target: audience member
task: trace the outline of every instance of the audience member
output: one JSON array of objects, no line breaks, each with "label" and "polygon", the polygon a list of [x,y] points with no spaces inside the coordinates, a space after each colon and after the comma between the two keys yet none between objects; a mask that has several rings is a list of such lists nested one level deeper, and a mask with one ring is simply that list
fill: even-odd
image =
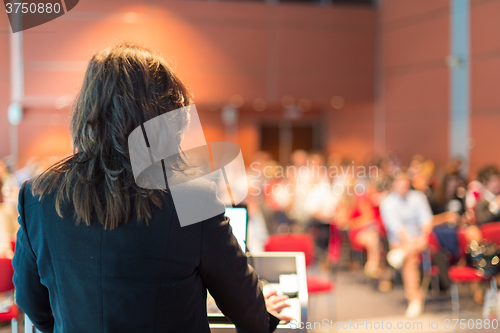
[{"label": "audience member", "polygon": [[432,216],[432,212],[426,197],[423,193],[415,190],[410,190],[410,182],[409,177],[405,172],[400,172],[395,175],[395,178],[391,186],[391,193],[381,202],[380,209],[381,213],[388,235],[389,242],[392,253],[388,253],[388,261],[393,267],[402,269],[403,286],[408,303],[408,307],[405,314],[407,317],[412,318],[419,316],[422,311],[422,300],[423,296],[420,287],[420,254],[427,246],[429,233],[431,228]]},{"label": "audience member", "polygon": [[366,249],[367,255],[367,260],[364,266],[364,272],[368,277],[377,278],[380,274],[380,239],[378,226],[375,220],[375,216],[374,209],[365,193],[355,193],[355,178],[347,178],[347,185],[336,210],[334,219],[340,229],[345,229],[349,230],[349,237],[353,247]]},{"label": "audience member", "polygon": [[481,225],[486,223],[500,221],[500,172],[497,166],[493,165],[484,167],[479,173],[478,179],[484,187],[482,199],[477,202],[476,213],[477,219],[477,223]]},{"label": "audience member", "polygon": [[312,162],[310,168],[310,182],[305,204],[306,213],[310,216],[310,221],[308,230],[313,236],[315,240],[317,248],[317,255],[320,262],[325,265],[327,264],[327,259],[330,234],[330,226],[339,197],[334,194],[328,174],[324,159],[322,155],[316,153],[311,156],[310,161]]},{"label": "audience member", "polygon": [[474,240],[479,241],[481,238],[481,233],[478,227],[467,223],[465,202],[466,192],[463,181],[459,174],[456,170],[448,169],[447,173],[444,175],[440,184],[430,199],[430,204],[434,215],[433,220],[433,230],[438,242],[439,250],[434,249],[434,261],[439,269],[439,282],[442,290],[447,290],[451,284],[448,274],[449,265],[456,262],[460,257],[460,251],[459,242],[457,234],[460,228],[465,228],[466,238],[467,244]]},{"label": "audience member", "polygon": [[287,191],[292,194],[291,204],[288,210],[288,216],[291,221],[291,230],[295,232],[306,232],[309,218],[305,205],[307,198],[307,194],[310,182],[310,161],[307,152],[303,150],[295,150],[291,156],[292,168],[287,169],[288,182],[287,186],[291,190]]}]

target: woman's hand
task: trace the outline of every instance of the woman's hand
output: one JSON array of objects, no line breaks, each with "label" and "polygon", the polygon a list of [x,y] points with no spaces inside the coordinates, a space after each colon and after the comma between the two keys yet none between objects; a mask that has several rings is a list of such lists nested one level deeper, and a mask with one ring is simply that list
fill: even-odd
[{"label": "woman's hand", "polygon": [[277,318],[285,322],[286,323],[290,322],[293,318],[289,316],[281,314],[279,313],[285,308],[290,307],[290,304],[286,303],[288,296],[277,296],[277,290],[270,290],[264,294],[266,304],[266,308],[268,312]]}]

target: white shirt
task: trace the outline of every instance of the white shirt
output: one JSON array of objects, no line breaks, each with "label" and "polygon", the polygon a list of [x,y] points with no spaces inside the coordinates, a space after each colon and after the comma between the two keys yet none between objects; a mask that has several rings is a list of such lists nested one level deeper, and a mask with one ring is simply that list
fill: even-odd
[{"label": "white shirt", "polygon": [[422,235],[422,227],[431,222],[433,217],[432,211],[425,194],[419,191],[410,190],[405,197],[401,197],[398,193],[392,192],[380,203],[380,212],[387,231],[389,243],[394,244],[400,243],[399,232],[404,228],[410,236],[415,237]]}]

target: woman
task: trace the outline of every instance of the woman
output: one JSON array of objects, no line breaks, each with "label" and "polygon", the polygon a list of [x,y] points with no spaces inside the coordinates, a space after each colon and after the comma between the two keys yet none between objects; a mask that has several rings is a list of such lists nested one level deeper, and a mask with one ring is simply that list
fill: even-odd
[{"label": "woman", "polygon": [[[81,90],[74,106],[71,121],[71,132],[75,153],[51,167],[33,181],[25,183],[19,194],[20,227],[13,264],[17,303],[41,332],[84,332],[209,332],[206,310],[207,287],[219,307],[236,326],[239,332],[268,332],[274,330],[279,319],[291,320],[278,314],[286,305],[283,297],[272,296],[264,297],[255,272],[247,263],[246,257],[239,247],[224,214],[181,228],[169,191],[142,189],[135,184],[126,141],[131,131],[149,120],[167,112],[190,105],[191,98],[186,88],[160,56],[149,50],[132,44],[123,43],[96,53],[90,60]],[[207,194],[213,205],[223,205],[215,194],[215,184],[199,181],[196,190]],[[188,120],[187,114],[181,114],[168,125],[179,129],[175,138],[180,138]],[[187,164],[180,158],[172,164],[180,166]]]},{"label": "woman", "polygon": [[434,196],[430,198],[430,205],[434,215],[433,220],[434,231],[437,236],[441,246],[446,248],[452,254],[456,257],[459,257],[458,241],[449,241],[446,236],[451,234],[456,240],[457,224],[462,224],[465,231],[465,236],[467,244],[473,241],[479,242],[482,238],[481,232],[479,228],[467,219],[465,202],[466,192],[465,186],[462,182],[457,172],[453,171],[449,171],[443,177],[440,186],[438,187]]},{"label": "woman", "polygon": [[[434,261],[439,269],[439,279],[441,290],[448,290],[451,284],[448,274],[449,264],[454,264],[461,258],[461,249],[458,234],[462,229],[465,235],[465,240],[468,245],[473,241],[479,242],[482,237],[480,229],[475,225],[470,223],[467,219],[465,199],[466,195],[465,185],[462,180],[459,173],[455,170],[448,170],[444,175],[434,194],[429,201],[434,216],[432,221],[433,231],[438,247],[431,246]],[[481,296],[477,293],[476,298]]]},{"label": "woman", "polygon": [[349,177],[346,181],[344,192],[336,209],[334,220],[340,229],[345,229],[349,230],[349,238],[352,248],[362,250],[366,250],[367,260],[364,266],[364,271],[365,275],[371,278],[378,278],[380,274],[380,239],[378,226],[375,219],[374,209],[365,193],[355,193],[355,178]]}]

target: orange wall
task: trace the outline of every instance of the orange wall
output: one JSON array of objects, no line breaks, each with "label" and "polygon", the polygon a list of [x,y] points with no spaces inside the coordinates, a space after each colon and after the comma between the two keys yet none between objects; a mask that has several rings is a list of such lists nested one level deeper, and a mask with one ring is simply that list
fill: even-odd
[{"label": "orange wall", "polygon": [[[386,150],[396,150],[401,156],[406,164],[413,154],[422,154],[442,165],[448,161],[449,151],[449,119],[450,73],[444,59],[450,52],[450,33],[449,0],[424,0],[414,1],[382,0],[381,20],[382,24],[382,43],[384,76],[382,97],[376,101],[385,111],[386,123]],[[487,163],[500,163],[500,155],[495,152],[500,146],[500,136],[496,135],[500,126],[500,43],[498,36],[500,29],[500,22],[497,15],[500,11],[500,1],[482,0],[471,0],[470,51],[471,55],[470,72],[471,105],[470,132],[470,169],[472,177],[479,167]]]},{"label": "orange wall", "polygon": [[[246,110],[238,134],[245,155],[250,156],[258,147],[256,124],[267,111],[260,113],[252,110],[251,103],[256,97],[264,98],[271,105],[278,105],[283,96],[290,95],[296,99],[307,98],[319,109],[331,109],[329,102],[332,96],[342,96],[354,112],[372,117],[373,109],[365,106],[373,102],[374,36],[375,11],[368,7],[297,5],[229,2],[185,1],[142,2],[129,0],[93,1],[80,1],[76,8],[60,18],[24,32],[24,43],[26,114],[23,123],[19,126],[20,166],[32,155],[44,156],[69,154],[71,149],[67,126],[69,108],[56,109],[55,105],[61,96],[75,94],[82,79],[86,63],[93,53],[121,39],[133,40],[158,50],[167,57],[177,72],[194,92],[195,102],[205,114],[207,137],[223,138],[219,111],[208,111],[201,106],[205,103],[216,101],[224,103],[236,94],[244,97]],[[7,90],[2,86],[8,84],[8,69],[4,68],[8,61],[8,34],[0,34],[1,79],[0,157],[9,153],[6,121]],[[353,132],[347,133],[337,125],[330,128],[337,131],[329,145],[342,149],[342,143],[357,133],[364,135],[365,126],[358,127],[353,117],[343,117],[347,127],[353,128]],[[6,15],[0,13],[0,25],[6,29]],[[372,142],[365,138],[366,147],[372,147]],[[354,106],[363,104],[359,110]]]},{"label": "orange wall", "polygon": [[500,136],[498,135],[500,127],[500,40],[497,35],[500,30],[500,21],[497,16],[500,11],[500,1],[472,0],[471,5],[471,136],[473,140],[470,152],[471,158],[471,169],[475,170],[485,164],[494,162],[500,165],[500,155],[498,151],[500,144]]},{"label": "orange wall", "polygon": [[381,44],[383,76],[382,85],[383,95],[376,101],[385,113],[385,131],[386,151],[396,151],[400,156],[404,164],[408,164],[413,155],[420,154],[432,159],[438,164],[443,165],[448,160],[449,110],[449,71],[444,58],[449,54],[450,36],[449,0],[423,0],[415,1],[381,0]]},{"label": "orange wall", "polygon": [[329,125],[327,151],[331,152],[335,152],[340,154],[346,158],[352,159],[358,162],[362,163],[369,154],[373,153],[374,147],[374,119],[373,115],[374,111],[372,102],[361,102],[357,103],[346,103],[345,107],[339,110],[333,110],[328,112]]},{"label": "orange wall", "polygon": [[[193,90],[208,141],[225,140],[219,109],[211,112],[205,105],[211,102],[226,103],[234,94],[243,95],[245,102],[240,116],[238,142],[247,158],[259,148],[258,123],[280,115],[279,102],[284,95],[292,95],[295,99],[308,98],[315,107],[310,117],[326,122],[327,149],[359,159],[374,149],[374,60],[376,11],[366,7],[298,5],[199,1],[167,1],[149,4],[114,0],[105,2],[83,1],[70,13],[56,20],[24,32],[26,115],[19,128],[20,166],[29,156],[63,155],[71,152],[67,123],[70,108],[57,109],[55,105],[58,97],[75,94],[82,79],[85,66],[92,53],[121,39],[138,41],[158,50],[168,57],[178,73]],[[381,0],[380,21],[381,80],[380,86],[382,93],[376,100],[377,109],[382,110],[385,118],[385,151],[397,151],[406,164],[414,154],[422,154],[442,165],[448,160],[449,132],[449,70],[445,63],[450,47],[450,33],[449,0]],[[497,87],[500,80],[500,42],[496,34],[500,29],[500,23],[495,14],[500,11],[500,1],[471,0],[471,171],[488,162],[500,162],[500,155],[494,153],[494,148],[500,146],[500,136],[495,135],[500,125],[500,99]],[[6,14],[0,16],[0,61],[0,157],[9,154],[9,126],[7,120],[7,109],[10,97],[9,78],[9,28]],[[271,107],[260,113],[252,109],[251,102],[258,97],[265,98]],[[340,110],[333,110],[329,105],[330,97],[340,95],[346,100],[346,106]]]}]

